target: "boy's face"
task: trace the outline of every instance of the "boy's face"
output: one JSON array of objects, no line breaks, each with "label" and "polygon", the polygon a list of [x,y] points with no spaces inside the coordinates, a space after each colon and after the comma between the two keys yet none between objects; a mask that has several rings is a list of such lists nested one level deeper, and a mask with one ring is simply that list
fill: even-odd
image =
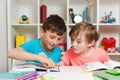
[{"label": "boy's face", "polygon": [[88,49],[89,45],[86,40],[84,35],[80,35],[82,36],[78,35],[78,37],[77,37],[73,39],[71,37],[71,41],[72,47],[73,49],[76,54],[82,53],[86,53]]},{"label": "boy's face", "polygon": [[53,31],[47,30],[45,33],[44,30],[42,30],[42,39],[41,37],[42,43],[41,43],[43,47],[46,51],[52,51],[53,48],[60,43],[61,40],[64,35],[64,34],[60,36],[56,34],[58,33],[54,32],[51,32]]}]

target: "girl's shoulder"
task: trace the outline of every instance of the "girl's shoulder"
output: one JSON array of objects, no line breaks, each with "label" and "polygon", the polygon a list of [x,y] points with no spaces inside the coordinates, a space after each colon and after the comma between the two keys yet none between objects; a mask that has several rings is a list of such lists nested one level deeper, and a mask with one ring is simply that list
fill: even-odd
[{"label": "girl's shoulder", "polygon": [[71,48],[66,51],[68,52],[72,52],[74,50]]},{"label": "girl's shoulder", "polygon": [[74,52],[72,48],[68,49],[65,53],[71,55],[69,54],[74,54]]},{"label": "girl's shoulder", "polygon": [[100,53],[106,53],[106,52],[103,48],[95,47],[95,52]]},{"label": "girl's shoulder", "polygon": [[95,47],[95,50],[100,50],[105,51],[103,48]]}]

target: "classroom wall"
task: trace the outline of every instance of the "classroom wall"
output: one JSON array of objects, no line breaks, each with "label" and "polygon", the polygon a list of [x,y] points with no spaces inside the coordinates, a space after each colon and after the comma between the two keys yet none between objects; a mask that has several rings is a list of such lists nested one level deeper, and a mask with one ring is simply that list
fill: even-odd
[{"label": "classroom wall", "polygon": [[7,25],[6,19],[7,21],[6,16],[7,18],[6,13],[7,9],[6,8],[7,0],[0,0],[0,73],[7,71],[7,27],[6,29]]}]

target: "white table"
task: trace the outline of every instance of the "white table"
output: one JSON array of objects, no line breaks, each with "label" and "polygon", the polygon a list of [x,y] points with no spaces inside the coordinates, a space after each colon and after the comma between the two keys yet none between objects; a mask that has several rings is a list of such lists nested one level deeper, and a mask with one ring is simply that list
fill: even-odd
[{"label": "white table", "polygon": [[[94,77],[93,77],[91,72],[86,72],[79,66],[61,66],[60,68],[60,72],[48,72],[48,73],[44,75],[44,78],[49,78],[47,77],[51,78],[50,77],[55,79],[52,80],[95,80]],[[43,74],[41,72],[38,73]],[[48,79],[44,79],[46,80]],[[40,80],[40,79],[39,78],[39,80]]]}]

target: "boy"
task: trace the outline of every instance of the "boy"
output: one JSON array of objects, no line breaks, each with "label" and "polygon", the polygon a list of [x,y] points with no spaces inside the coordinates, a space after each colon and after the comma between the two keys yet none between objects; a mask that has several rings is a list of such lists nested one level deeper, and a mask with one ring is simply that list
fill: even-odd
[{"label": "boy", "polygon": [[99,35],[96,29],[96,27],[91,24],[87,22],[81,22],[72,27],[71,31],[70,31],[69,35],[71,39],[72,48],[71,48],[62,56],[61,60],[57,65],[61,66],[60,65],[64,66],[62,65],[71,66],[82,66],[86,63],[90,62],[94,62],[98,61],[104,63],[106,61],[110,60],[110,58],[104,50],[95,46],[95,44],[99,38]]},{"label": "boy", "polygon": [[33,62],[40,63],[44,65],[44,67],[51,68],[51,67],[55,67],[55,63],[59,62],[59,61],[61,57],[61,50],[59,46],[57,46],[59,43],[61,39],[64,35],[66,31],[66,26],[63,19],[60,17],[56,15],[52,15],[48,17],[44,23],[42,27],[40,32],[41,34],[41,38],[39,39],[29,41],[17,48],[15,48],[9,51],[8,53],[8,57],[11,58],[21,60],[26,60],[28,62],[32,61]]}]

